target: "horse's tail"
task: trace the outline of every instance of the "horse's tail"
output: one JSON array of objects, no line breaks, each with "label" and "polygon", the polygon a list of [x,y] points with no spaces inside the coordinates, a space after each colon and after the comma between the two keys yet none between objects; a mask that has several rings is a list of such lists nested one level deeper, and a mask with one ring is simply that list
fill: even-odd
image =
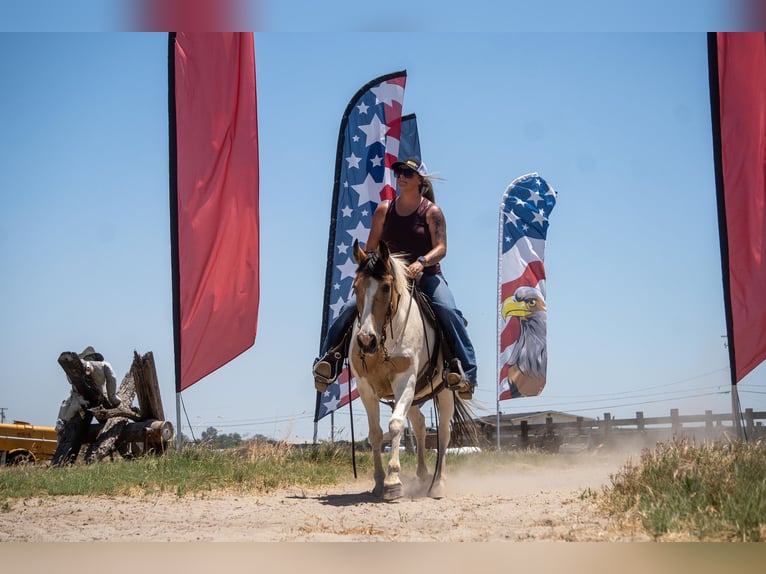
[{"label": "horse's tail", "polygon": [[479,430],[475,420],[475,415],[468,403],[461,398],[455,392],[455,407],[452,419],[452,429],[451,434],[452,438],[451,443],[457,446],[480,446]]}]

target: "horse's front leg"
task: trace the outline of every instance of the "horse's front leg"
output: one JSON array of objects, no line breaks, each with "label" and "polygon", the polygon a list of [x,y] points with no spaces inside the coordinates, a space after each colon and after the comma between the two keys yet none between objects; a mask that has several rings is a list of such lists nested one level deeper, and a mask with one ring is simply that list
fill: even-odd
[{"label": "horse's front leg", "polygon": [[401,469],[399,448],[406,423],[405,416],[410,409],[413,400],[416,375],[412,373],[405,373],[397,384],[394,384],[395,404],[389,423],[389,430],[391,438],[391,453],[388,466],[388,471],[384,480],[383,499],[388,501],[400,498],[403,490],[400,475]]},{"label": "horse's front leg", "polygon": [[454,412],[454,395],[452,391],[444,390],[436,396],[436,403],[439,419],[438,423],[439,439],[438,443],[436,467],[433,485],[428,494],[433,498],[443,498],[446,492],[444,467],[446,451],[449,445],[451,437],[450,430],[451,422]]},{"label": "horse's front leg", "polygon": [[375,485],[372,493],[380,499],[383,495],[385,473],[383,468],[381,451],[382,449],[383,433],[380,424],[380,408],[377,397],[374,394],[369,385],[364,383],[357,377],[357,387],[368,418],[368,425],[369,431],[368,438],[372,449],[374,469],[374,477]]},{"label": "horse's front leg", "polygon": [[408,417],[412,424],[415,438],[417,457],[417,469],[416,474],[421,483],[430,479],[429,473],[426,465],[425,458],[426,447],[425,442],[426,434],[425,417],[418,406],[411,406],[408,413]]}]

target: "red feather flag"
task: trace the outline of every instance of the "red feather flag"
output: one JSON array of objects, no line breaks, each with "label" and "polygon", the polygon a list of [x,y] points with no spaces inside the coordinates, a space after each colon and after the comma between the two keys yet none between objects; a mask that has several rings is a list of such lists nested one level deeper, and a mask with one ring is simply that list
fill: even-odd
[{"label": "red feather flag", "polygon": [[732,380],[735,385],[766,358],[766,33],[719,33],[710,35],[711,99],[716,167],[723,275]]},{"label": "red feather flag", "polygon": [[170,172],[171,232],[173,272],[176,373],[176,391],[182,391],[242,353],[254,344],[259,306],[259,181],[254,41],[252,33],[179,33],[169,35]]}]

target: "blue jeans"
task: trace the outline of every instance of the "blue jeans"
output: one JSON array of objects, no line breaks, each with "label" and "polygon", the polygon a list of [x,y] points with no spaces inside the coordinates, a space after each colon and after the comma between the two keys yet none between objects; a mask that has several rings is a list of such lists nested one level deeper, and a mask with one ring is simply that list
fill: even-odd
[{"label": "blue jeans", "polygon": [[[419,287],[430,299],[444,336],[455,357],[459,359],[467,379],[471,385],[477,385],[477,368],[475,352],[469,337],[461,311],[457,308],[452,294],[445,279],[442,275],[427,275],[423,274],[419,283]],[[337,317],[329,327],[327,335],[322,343],[321,356],[325,354],[329,348],[337,344],[345,333],[350,327],[357,313],[355,296],[352,294],[347,302],[341,309]]]}]

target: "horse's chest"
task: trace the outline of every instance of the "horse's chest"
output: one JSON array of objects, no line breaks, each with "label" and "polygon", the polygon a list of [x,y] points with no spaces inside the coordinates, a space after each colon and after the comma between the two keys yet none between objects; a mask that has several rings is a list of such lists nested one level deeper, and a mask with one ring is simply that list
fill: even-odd
[{"label": "horse's chest", "polygon": [[363,359],[357,355],[352,357],[352,366],[360,379],[363,379],[372,389],[378,398],[393,398],[394,395],[392,383],[399,375],[407,370],[411,364],[411,360],[407,357],[386,357],[381,353],[377,353],[373,355],[365,355]]}]

